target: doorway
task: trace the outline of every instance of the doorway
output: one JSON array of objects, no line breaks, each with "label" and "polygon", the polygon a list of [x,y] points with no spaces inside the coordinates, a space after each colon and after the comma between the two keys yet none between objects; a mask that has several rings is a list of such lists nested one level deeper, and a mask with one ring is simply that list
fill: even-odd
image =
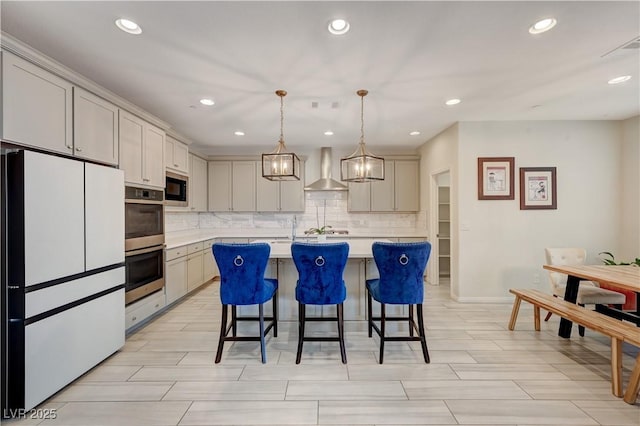
[{"label": "doorway", "polygon": [[430,228],[432,230],[431,234],[434,235],[432,251],[432,260],[435,265],[431,272],[430,281],[433,285],[449,284],[451,275],[451,228],[450,189],[450,170],[444,170],[432,175],[431,190],[431,202],[430,215],[431,219]]}]

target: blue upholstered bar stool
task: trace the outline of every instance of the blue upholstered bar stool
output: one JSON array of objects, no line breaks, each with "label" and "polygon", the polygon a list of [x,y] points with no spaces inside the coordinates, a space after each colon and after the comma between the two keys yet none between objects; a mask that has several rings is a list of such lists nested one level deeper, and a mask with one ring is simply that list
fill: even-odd
[{"label": "blue upholstered bar stool", "polygon": [[[346,298],[346,288],[343,276],[350,246],[346,243],[293,243],[291,247],[292,255],[299,276],[296,287],[296,297],[299,309],[299,332],[296,364],[300,363],[304,341],[339,341],[342,363],[347,364],[344,336],[344,326],[343,303]],[[305,321],[337,321],[338,329],[338,337],[305,337]],[[306,305],[336,305],[337,311],[337,317],[306,317]]]},{"label": "blue upholstered bar stool", "polygon": [[[220,287],[220,297],[222,305],[222,316],[220,336],[215,363],[220,362],[225,341],[260,341],[262,363],[266,363],[265,335],[273,328],[275,337],[277,337],[277,297],[278,283],[277,279],[267,279],[264,275],[270,253],[270,246],[265,243],[241,244],[232,244],[216,243],[212,245],[213,254],[220,271],[221,282]],[[237,321],[255,321],[259,321],[259,336],[237,336]],[[237,305],[257,305],[259,313],[257,317],[237,317],[236,310]],[[273,313],[271,317],[264,317],[263,304],[273,298]],[[230,305],[232,309],[232,323],[227,327],[228,309]],[[265,321],[271,321],[265,329]],[[233,336],[228,336],[231,330]]]},{"label": "blue upholstered bar stool", "polygon": [[[373,329],[380,337],[380,346],[379,363],[383,364],[384,345],[385,341],[420,341],[422,348],[425,364],[430,362],[424,327],[422,306],[424,294],[423,276],[431,250],[431,244],[427,241],[412,243],[391,243],[375,242],[372,247],[374,259],[379,272],[379,278],[366,280],[368,323],[368,334],[371,338]],[[409,336],[385,336],[385,321],[408,321],[409,327]],[[385,304],[397,304],[408,305],[409,312],[407,317],[386,317],[385,310]],[[380,317],[372,317],[372,298],[381,304]],[[417,308],[417,325],[414,320],[413,309],[414,304]],[[380,321],[379,328],[374,321]],[[418,332],[418,336],[414,336],[414,330]]]}]

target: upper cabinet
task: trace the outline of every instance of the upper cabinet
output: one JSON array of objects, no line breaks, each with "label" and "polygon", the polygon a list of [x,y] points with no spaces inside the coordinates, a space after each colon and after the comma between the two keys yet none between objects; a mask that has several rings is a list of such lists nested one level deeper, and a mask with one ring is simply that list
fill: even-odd
[{"label": "upper cabinet", "polygon": [[118,108],[110,103],[31,63],[5,51],[2,56],[3,127],[2,138],[17,143],[112,165],[118,165]]},{"label": "upper cabinet", "polygon": [[348,185],[348,211],[353,212],[371,212],[371,183],[350,183]]},{"label": "upper cabinet", "polygon": [[371,211],[380,212],[392,212],[396,210],[395,205],[395,178],[394,174],[395,166],[395,161],[385,160],[385,179],[381,181],[371,181]]},{"label": "upper cabinet", "polygon": [[394,203],[394,211],[408,212],[411,211],[419,211],[420,207],[420,166],[418,160],[396,160],[394,167],[394,188],[395,194]]},{"label": "upper cabinet", "polygon": [[232,173],[232,161],[210,161],[208,164],[208,211],[232,211],[231,191]]},{"label": "upper cabinet", "polygon": [[165,142],[165,135],[164,131],[125,111],[120,110],[119,121],[120,159],[119,167],[125,171],[125,182],[159,188],[164,188],[165,184],[164,156]]},{"label": "upper cabinet", "polygon": [[209,161],[208,166],[208,211],[221,211],[256,212],[256,161]]},{"label": "upper cabinet", "polygon": [[165,149],[165,167],[174,171],[187,175],[189,174],[189,158],[188,145],[185,144],[175,139],[170,136],[166,136]]},{"label": "upper cabinet", "polygon": [[301,167],[302,174],[300,181],[292,181],[274,182],[263,178],[260,170],[262,162],[258,161],[245,160],[239,161],[221,161],[216,160],[208,162],[208,211],[262,212],[304,212],[304,162]]},{"label": "upper cabinet", "polygon": [[117,165],[119,160],[118,151],[118,107],[78,87],[74,87],[74,119],[73,123],[74,149],[74,155],[112,165]]},{"label": "upper cabinet", "polygon": [[200,158],[190,153],[190,172],[188,189],[189,193],[188,195],[189,209],[190,211],[201,212],[207,211],[207,161]]},{"label": "upper cabinet", "polygon": [[2,110],[3,114],[2,139],[69,155],[73,155],[72,114],[72,84],[27,61],[3,50],[2,55]]},{"label": "upper cabinet", "polygon": [[419,210],[419,160],[385,160],[385,180],[368,183],[349,183],[348,208],[349,212],[414,212]]},{"label": "upper cabinet", "polygon": [[258,212],[302,212],[305,210],[304,197],[304,162],[301,162],[301,176],[300,180],[292,181],[271,181],[262,177],[260,170],[262,163],[260,161],[256,163],[256,208]]}]

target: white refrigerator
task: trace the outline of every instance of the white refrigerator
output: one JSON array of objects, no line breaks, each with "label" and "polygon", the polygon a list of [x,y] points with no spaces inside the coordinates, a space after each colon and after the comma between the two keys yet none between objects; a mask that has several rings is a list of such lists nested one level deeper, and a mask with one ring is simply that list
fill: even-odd
[{"label": "white refrigerator", "polygon": [[26,150],[2,153],[2,407],[3,416],[11,409],[31,409],[87,371],[124,345],[125,336],[124,315],[124,290],[125,278],[124,255],[124,176],[122,171],[114,168]]}]

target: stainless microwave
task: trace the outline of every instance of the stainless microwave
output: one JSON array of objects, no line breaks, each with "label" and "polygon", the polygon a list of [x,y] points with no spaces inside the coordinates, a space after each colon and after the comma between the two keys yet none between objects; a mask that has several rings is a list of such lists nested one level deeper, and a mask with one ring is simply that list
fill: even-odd
[{"label": "stainless microwave", "polygon": [[188,176],[181,175],[170,172],[166,172],[165,193],[165,204],[171,206],[179,206],[186,207],[188,204]]}]

